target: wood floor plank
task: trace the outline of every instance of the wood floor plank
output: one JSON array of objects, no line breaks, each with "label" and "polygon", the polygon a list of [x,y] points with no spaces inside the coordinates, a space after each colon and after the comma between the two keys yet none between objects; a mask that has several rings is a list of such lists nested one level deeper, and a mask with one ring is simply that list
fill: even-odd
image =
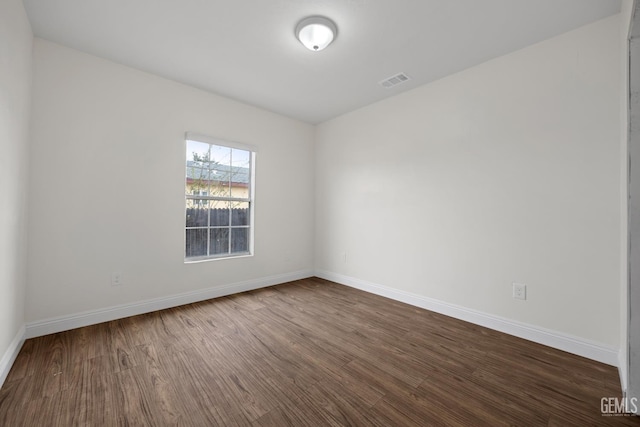
[{"label": "wood floor plank", "polygon": [[[460,375],[446,374],[440,371],[434,371],[417,389],[415,393],[425,399],[431,398],[435,395],[447,397],[447,401],[453,411],[467,416],[471,419],[475,419],[483,424],[492,425],[518,425],[541,426],[548,424],[549,417],[543,411],[537,411],[533,408],[527,406],[525,401],[513,398],[511,394],[500,394],[482,384],[475,383],[468,375]],[[468,410],[473,407],[473,411]]]},{"label": "wood floor plank", "polygon": [[114,419],[118,425],[156,426],[161,425],[161,418],[152,393],[145,378],[148,374],[144,365],[133,366],[115,373],[110,376],[111,383],[109,388],[115,409]]},{"label": "wood floor plank", "polygon": [[26,379],[14,380],[10,382],[6,381],[0,390],[0,426],[4,426],[23,425],[25,418],[24,407],[29,404],[32,399],[35,382],[26,377]]},{"label": "wood floor plank", "polygon": [[171,354],[172,361],[171,366],[175,373],[172,377],[182,379],[177,386],[182,396],[187,398],[182,402],[186,407],[191,408],[189,414],[197,415],[205,419],[207,423],[201,425],[227,425],[250,426],[252,422],[247,417],[237,401],[230,396],[226,396],[220,382],[218,375],[207,367],[199,355],[193,349],[182,352]]},{"label": "wood floor plank", "polygon": [[419,416],[406,415],[402,411],[397,409],[382,399],[371,409],[372,414],[384,425],[393,426],[418,427],[422,427],[426,425],[446,425],[442,423],[436,423],[434,420]]},{"label": "wood floor plank", "polygon": [[139,360],[141,365],[146,367],[146,375],[144,379],[147,387],[158,411],[157,415],[162,421],[162,425],[190,425],[188,414],[183,411],[178,404],[180,397],[173,385],[172,379],[165,369],[153,344],[144,344],[136,347],[137,360]]},{"label": "wood floor plank", "polygon": [[44,397],[30,401],[24,408],[24,418],[19,419],[17,423],[12,425],[28,427],[37,426],[65,427],[72,425],[71,412],[68,408],[70,403],[67,397],[64,393],[58,393],[53,395]]},{"label": "wood floor plank", "polygon": [[615,368],[508,335],[317,278],[312,278],[27,340],[0,390],[0,426],[292,426],[490,426],[511,425],[534,426],[640,425],[639,417],[603,417],[600,412],[601,397],[620,397],[619,379]]},{"label": "wood floor plank", "polygon": [[324,413],[332,417],[339,425],[348,426],[385,426],[370,410],[370,407],[360,400],[358,396],[350,393],[344,393],[342,388],[339,383],[324,380],[311,387],[307,392],[313,404],[323,409]]},{"label": "wood floor plank", "polygon": [[[294,357],[287,347],[282,346],[278,341],[264,334],[257,328],[253,331],[249,331],[245,334],[225,337],[221,341],[222,345],[234,345],[242,346],[242,351],[246,356],[246,363],[254,365],[265,375],[271,375],[266,379],[274,383],[272,388],[279,393],[291,394],[295,397],[301,388],[306,388],[318,382],[321,378],[317,370],[303,363],[304,361]],[[256,363],[259,359],[260,363]]]},{"label": "wood floor plank", "polygon": [[[82,393],[78,402],[76,414],[80,413],[85,415],[84,419],[80,417],[78,422],[73,425],[108,425],[115,417],[114,411],[115,407],[113,403],[111,393],[109,392],[110,364],[107,357],[103,355],[89,359],[83,362],[83,382]],[[74,383],[70,388],[71,390],[78,389],[78,385]]]},{"label": "wood floor plank", "polygon": [[127,319],[115,320],[107,323],[106,332],[106,353],[111,364],[111,369],[112,373],[116,373],[124,371],[137,365],[135,357],[135,343],[131,341],[130,336],[126,327]]},{"label": "wood floor plank", "polygon": [[345,425],[340,423],[324,408],[315,401],[305,392],[300,392],[299,396],[283,399],[276,408],[261,417],[253,423],[254,426],[267,427],[275,427],[290,426],[294,427],[307,426],[318,426],[339,427]]}]

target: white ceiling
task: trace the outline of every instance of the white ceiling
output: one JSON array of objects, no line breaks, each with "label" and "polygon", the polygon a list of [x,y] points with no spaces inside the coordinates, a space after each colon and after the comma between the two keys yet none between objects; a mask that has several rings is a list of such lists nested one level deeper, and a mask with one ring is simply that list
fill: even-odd
[{"label": "white ceiling", "polygon": [[[619,12],[621,0],[24,0],[25,6],[35,35],[86,52],[311,123],[318,123],[355,109]],[[310,52],[294,38],[294,29],[298,21],[310,15],[325,15],[338,25],[338,38],[323,52]],[[390,89],[381,88],[378,81],[402,71],[411,77],[410,81]]]}]

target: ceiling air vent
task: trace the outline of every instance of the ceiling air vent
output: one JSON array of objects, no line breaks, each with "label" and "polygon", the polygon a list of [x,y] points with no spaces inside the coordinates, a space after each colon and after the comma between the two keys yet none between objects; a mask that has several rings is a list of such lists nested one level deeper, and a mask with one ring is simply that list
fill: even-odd
[{"label": "ceiling air vent", "polygon": [[399,73],[395,75],[383,80],[378,83],[385,88],[390,88],[403,83],[409,80],[410,79],[406,74],[402,73]]}]

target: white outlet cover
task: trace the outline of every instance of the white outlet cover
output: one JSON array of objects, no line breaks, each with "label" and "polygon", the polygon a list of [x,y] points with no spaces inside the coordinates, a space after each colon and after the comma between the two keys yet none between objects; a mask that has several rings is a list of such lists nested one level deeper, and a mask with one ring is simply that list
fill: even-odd
[{"label": "white outlet cover", "polygon": [[526,300],[526,285],[524,284],[517,283],[513,283],[513,298],[515,299]]},{"label": "white outlet cover", "polygon": [[123,284],[123,280],[122,273],[117,272],[113,272],[111,278],[111,285],[114,286],[119,286]]}]

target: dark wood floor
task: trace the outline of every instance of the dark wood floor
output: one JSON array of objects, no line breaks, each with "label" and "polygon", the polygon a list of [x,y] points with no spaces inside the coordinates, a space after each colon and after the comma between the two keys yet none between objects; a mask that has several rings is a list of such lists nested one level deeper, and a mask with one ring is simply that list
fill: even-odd
[{"label": "dark wood floor", "polygon": [[435,425],[486,426],[512,425],[531,426],[640,425],[637,417],[601,417],[600,398],[621,395],[616,368],[320,279],[306,280],[55,334],[26,341],[0,393],[0,426],[160,426],[169,425],[202,426],[322,426],[327,425],[388,426]]}]

